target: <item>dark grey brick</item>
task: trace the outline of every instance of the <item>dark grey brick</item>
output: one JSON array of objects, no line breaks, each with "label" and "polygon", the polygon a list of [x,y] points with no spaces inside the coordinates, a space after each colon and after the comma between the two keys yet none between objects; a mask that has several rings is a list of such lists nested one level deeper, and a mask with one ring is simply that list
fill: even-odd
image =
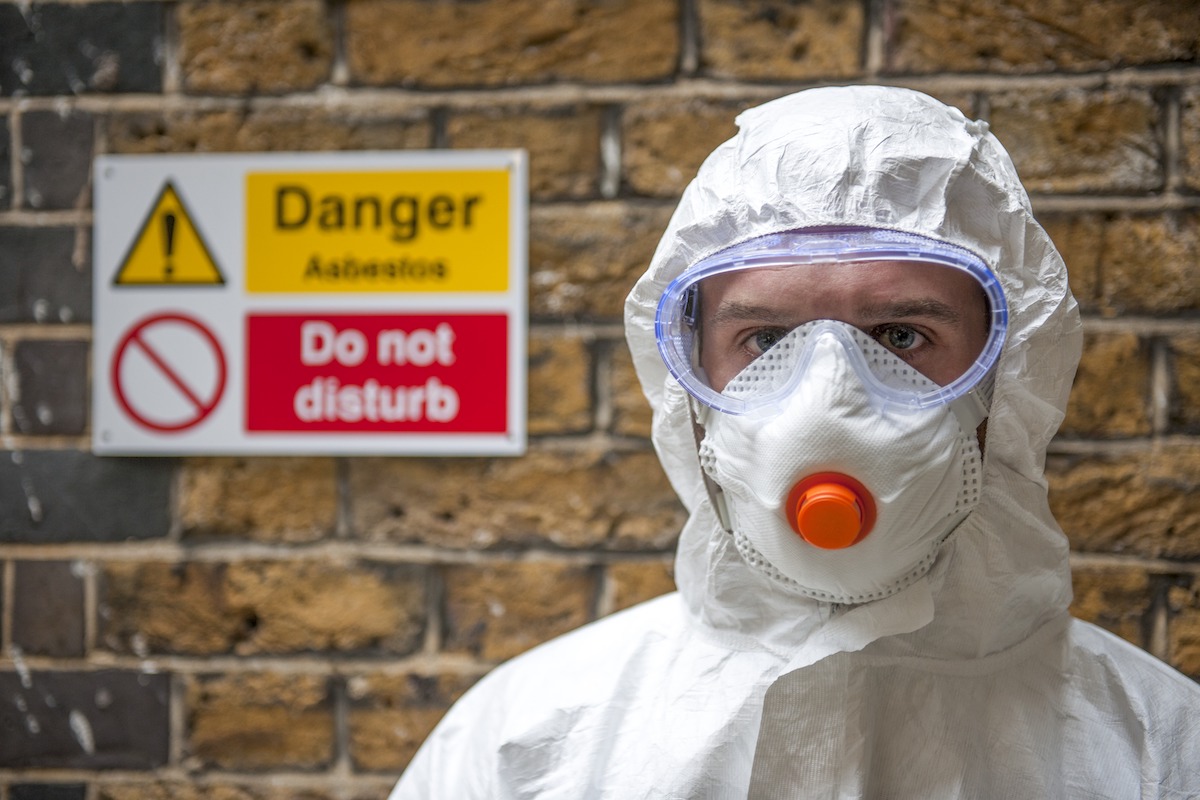
[{"label": "dark grey brick", "polygon": [[13,430],[19,433],[33,435],[43,434],[76,435],[85,432],[87,420],[89,343],[80,341],[47,341],[34,340],[17,342],[14,357],[19,399],[12,406]]},{"label": "dark grey brick", "polygon": [[86,784],[32,784],[27,783],[10,786],[9,800],[86,800]]},{"label": "dark grey brick", "polygon": [[84,655],[84,590],[82,577],[70,562],[59,561],[53,562],[19,562],[15,563],[15,572],[12,629],[12,642],[27,654],[67,657],[77,657]]},{"label": "dark grey brick", "polygon": [[94,117],[88,113],[76,110],[62,115],[54,111],[30,111],[21,116],[22,140],[25,149],[24,186],[24,206],[34,209],[65,209],[86,208],[90,206],[90,174],[94,145]]},{"label": "dark grey brick", "polygon": [[97,92],[160,92],[162,85],[163,8],[161,3],[145,2],[129,3],[100,2],[81,4],[55,3],[0,4],[0,70],[0,95],[9,96],[20,94],[38,95],[79,94]]},{"label": "dark grey brick", "polygon": [[77,230],[69,227],[30,228],[0,225],[0,303],[0,323],[19,322],[89,322],[92,316],[92,270],[90,260],[90,234],[84,229],[77,234],[83,237],[80,268],[76,268]]},{"label": "dark grey brick", "polygon": [[172,458],[101,458],[74,450],[13,452],[0,454],[0,542],[25,542],[42,543],[92,541],[110,542],[167,536],[170,521],[169,502],[170,486],[177,462]]},{"label": "dark grey brick", "polygon": [[103,669],[95,672],[0,672],[0,768],[149,769],[164,765],[168,758],[168,713],[169,675]]},{"label": "dark grey brick", "polygon": [[12,159],[10,121],[9,115],[0,115],[0,210],[6,210],[12,207],[14,203],[12,181]]}]

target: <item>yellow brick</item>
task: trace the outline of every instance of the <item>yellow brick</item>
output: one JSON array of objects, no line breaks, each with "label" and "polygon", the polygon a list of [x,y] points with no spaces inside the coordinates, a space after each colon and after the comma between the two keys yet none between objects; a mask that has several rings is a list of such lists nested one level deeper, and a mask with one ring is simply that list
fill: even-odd
[{"label": "yellow brick", "polygon": [[529,191],[535,199],[595,197],[598,193],[600,174],[600,152],[601,114],[597,107],[581,107],[545,108],[491,109],[477,112],[465,111],[451,113],[446,125],[450,146],[460,149],[492,149],[523,148],[529,152]]},{"label": "yellow brick", "polygon": [[331,536],[336,522],[337,499],[335,465],[333,459],[277,458],[193,458],[185,461],[181,470],[179,514],[185,534],[190,537],[235,536],[263,541],[308,542]]},{"label": "yellow brick", "polygon": [[613,586],[613,611],[620,610],[675,590],[671,561],[630,561],[613,563],[607,567],[608,577]]},{"label": "yellow brick", "polygon": [[667,206],[599,202],[590,204],[535,205],[531,211],[530,272],[532,315],[562,317],[602,317],[620,321],[626,296],[646,268],[669,219],[671,209]]},{"label": "yellow brick", "polygon": [[1159,111],[1149,91],[1138,87],[1103,90],[1068,89],[1054,92],[1026,90],[997,93],[991,97],[991,127],[1010,154],[1027,189],[1032,192],[1149,191],[1163,186],[1162,152],[1158,131]]},{"label": "yellow brick", "polygon": [[375,541],[417,542],[445,547],[470,549],[551,544],[570,549],[666,550],[672,548],[685,516],[652,451],[621,452],[601,447],[571,451],[533,449],[520,459],[360,459],[350,465],[353,528],[357,535]]},{"label": "yellow brick", "polygon": [[576,433],[588,430],[592,423],[591,392],[592,359],[585,340],[559,330],[543,330],[532,331],[529,338],[528,415],[528,432],[534,435]]},{"label": "yellow brick", "polygon": [[1148,0],[1136,3],[1125,0],[1095,0],[1085,3],[1062,0],[906,0],[895,5],[894,33],[889,51],[889,66],[899,71],[1018,72],[1101,69],[1116,65],[1147,64],[1195,59],[1200,38],[1200,19],[1189,4],[1166,0]]},{"label": "yellow brick", "polygon": [[861,73],[861,59],[865,49],[864,5],[844,0],[816,0],[804,3],[775,0],[700,0],[699,7],[702,70],[720,78],[778,81],[822,77],[847,77]]},{"label": "yellow brick", "polygon": [[471,676],[406,673],[401,675],[378,674],[355,676],[348,681],[350,707],[348,716],[351,757],[357,769],[372,771],[388,770],[401,771],[452,704],[475,682]]},{"label": "yellow brick", "polygon": [[318,0],[242,0],[238,2],[183,2],[178,7],[181,67],[186,88],[192,93],[238,95],[257,92],[276,93],[313,89],[328,79],[333,63],[333,29],[324,4]]},{"label": "yellow brick", "polygon": [[312,769],[328,766],[334,755],[334,718],[329,682],[325,677],[277,673],[243,673],[226,675],[191,676],[186,681],[187,753],[207,765],[233,770],[280,768]]},{"label": "yellow brick", "polygon": [[1134,644],[1143,647],[1147,644],[1143,635],[1148,622],[1147,617],[1153,602],[1153,594],[1149,577],[1145,571],[1136,567],[1093,568],[1073,569],[1074,598],[1070,611],[1075,616],[1102,626]]},{"label": "yellow brick", "polygon": [[627,107],[622,119],[623,159],[625,178],[632,190],[641,195],[665,198],[677,198],[709,153],[736,133],[735,118],[738,112],[751,105],[757,105],[757,100],[737,103],[691,101],[683,103],[671,102],[636,103]]},{"label": "yellow brick", "polygon": [[1075,549],[1080,551],[1122,553],[1128,555],[1190,559],[1200,557],[1200,448],[1183,445],[1162,445],[1152,450],[1125,455],[1058,457],[1048,460],[1047,475],[1050,486],[1051,507]]},{"label": "yellow brick", "polygon": [[444,568],[444,593],[445,651],[474,654],[487,661],[498,662],[516,655],[540,643],[577,628],[592,618],[596,587],[594,571],[585,568],[546,562],[521,562],[479,566],[452,566]]},{"label": "yellow brick", "polygon": [[1133,333],[1093,334],[1085,336],[1083,356],[1074,383],[1062,429],[1063,434],[1090,437],[1126,437],[1147,435],[1150,431],[1149,407],[1150,379],[1149,347]]},{"label": "yellow brick", "polygon": [[592,82],[632,82],[665,79],[673,73],[678,58],[679,4],[676,0],[611,0],[599,3],[580,3],[569,0],[453,0],[444,3],[425,0],[350,0],[346,10],[346,56],[355,81],[373,85],[394,84],[419,87],[492,86],[544,83],[557,80]]}]

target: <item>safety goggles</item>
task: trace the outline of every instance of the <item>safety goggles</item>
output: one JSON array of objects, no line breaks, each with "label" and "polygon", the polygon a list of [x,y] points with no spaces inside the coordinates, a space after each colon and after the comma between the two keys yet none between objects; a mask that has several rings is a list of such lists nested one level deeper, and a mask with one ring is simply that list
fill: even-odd
[{"label": "safety goggles", "polygon": [[[999,356],[1007,330],[1007,308],[1000,283],[981,258],[962,248],[913,234],[864,228],[823,228],[773,234],[732,246],[693,264],[667,286],[656,311],[656,336],[659,349],[671,374],[700,402],[723,413],[742,414],[783,402],[806,370],[805,344],[828,334],[841,343],[862,384],[887,408],[917,410],[946,404],[975,405],[972,415],[982,419],[990,402],[990,374]],[[834,320],[848,325],[812,326],[817,320]],[[731,380],[757,363],[749,379]],[[763,357],[776,363],[763,370]]]}]

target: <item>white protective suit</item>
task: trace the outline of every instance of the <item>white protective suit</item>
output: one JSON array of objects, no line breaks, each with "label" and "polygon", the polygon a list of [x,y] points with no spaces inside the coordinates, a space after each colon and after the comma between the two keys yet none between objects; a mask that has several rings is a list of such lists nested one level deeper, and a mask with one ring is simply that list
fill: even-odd
[{"label": "white protective suit", "polygon": [[[1142,651],[1066,613],[1071,596],[1067,541],[1049,511],[1043,468],[1045,449],[1061,420],[1080,350],[1080,323],[1062,260],[1036,220],[1013,166],[989,128],[922,94],[894,87],[810,89],[740,114],[738,135],[714,152],[688,187],[650,266],[626,301],[627,336],[641,382],[654,411],[653,439],[666,472],[691,515],[678,542],[677,592],[611,616],[531,651],[493,671],[456,704],[421,749],[391,796],[393,800],[491,798],[1200,798],[1200,687]],[[884,227],[959,245],[979,255],[999,277],[1009,306],[1009,331],[995,374],[980,503],[941,547],[931,571],[895,595],[857,605],[830,604],[788,592],[745,563],[716,519],[701,477],[686,395],[664,367],[655,343],[654,311],[665,286],[688,265],[725,247],[764,234],[826,225]]]}]

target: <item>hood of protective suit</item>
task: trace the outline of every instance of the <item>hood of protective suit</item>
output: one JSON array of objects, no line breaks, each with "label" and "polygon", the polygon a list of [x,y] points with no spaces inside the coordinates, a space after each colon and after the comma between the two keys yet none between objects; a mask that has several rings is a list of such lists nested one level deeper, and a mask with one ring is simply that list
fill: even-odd
[{"label": "hood of protective suit", "polygon": [[[639,378],[654,411],[653,441],[669,478],[690,513],[678,547],[675,578],[689,614],[705,631],[731,645],[773,651],[795,669],[834,653],[861,650],[976,658],[1005,649],[1064,612],[1071,598],[1067,541],[1049,512],[1043,470],[1046,447],[1060,423],[1080,351],[1080,322],[1062,259],[1032,215],[1029,201],[1007,154],[988,128],[931,98],[907,89],[863,86],[814,89],[773,101],[738,116],[739,133],[712,153],[686,190],[648,270],[626,300],[626,330]],[[694,262],[730,246],[763,235],[827,226],[861,226],[913,233],[963,247],[980,257],[1000,279],[1008,304],[1009,328],[997,367],[985,446],[984,477],[980,503],[938,553],[936,563],[926,576],[890,598],[841,607],[787,592],[744,562],[715,515],[701,475],[688,396],[668,372],[655,346],[655,307],[668,283]]]}]

